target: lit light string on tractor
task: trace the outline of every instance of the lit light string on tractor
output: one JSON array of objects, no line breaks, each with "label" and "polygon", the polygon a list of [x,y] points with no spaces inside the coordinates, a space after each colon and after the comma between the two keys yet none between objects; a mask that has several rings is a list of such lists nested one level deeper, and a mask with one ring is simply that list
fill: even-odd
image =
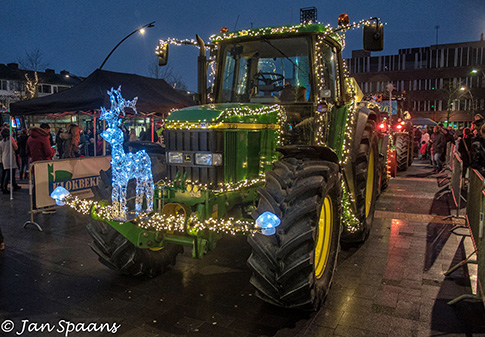
[{"label": "lit light string on tractor", "polygon": [[[224,219],[211,218],[204,221],[199,220],[197,213],[193,213],[187,220],[184,216],[174,215],[167,215],[159,213],[141,213],[134,219],[129,221],[141,228],[148,230],[174,232],[172,231],[183,232],[189,232],[193,234],[206,230],[212,231],[218,233],[222,233],[234,235],[238,234],[253,235],[258,232],[254,227],[254,221],[250,220],[236,220],[232,218]],[[82,214],[87,215],[92,213],[96,216],[106,221],[115,221],[121,223],[117,218],[115,210],[111,205],[105,205],[94,200],[82,199],[68,195],[62,201],[67,205]]]},{"label": "lit light string on tractor", "polygon": [[[264,121],[259,121],[257,117],[268,116],[271,120],[271,115],[276,115],[274,121],[278,123],[277,128],[275,128],[277,139],[277,146],[280,146],[282,141],[282,127],[286,122],[286,113],[283,107],[277,104],[270,106],[265,106],[258,108],[243,106],[226,109],[221,111],[218,116],[209,120],[205,119],[199,120],[196,122],[189,122],[177,120],[169,121],[165,120],[165,125],[167,129],[209,129],[222,127],[224,123],[242,123],[240,119],[245,118],[250,119],[244,122],[247,123],[255,123],[270,124],[270,120]],[[168,114],[167,118],[170,116],[173,111]]]},{"label": "lit light string on tractor", "polygon": [[342,198],[342,223],[348,233],[356,233],[361,227],[359,219],[355,215],[352,209],[352,204],[354,201],[347,189],[344,181],[342,178],[342,191],[343,189]]}]

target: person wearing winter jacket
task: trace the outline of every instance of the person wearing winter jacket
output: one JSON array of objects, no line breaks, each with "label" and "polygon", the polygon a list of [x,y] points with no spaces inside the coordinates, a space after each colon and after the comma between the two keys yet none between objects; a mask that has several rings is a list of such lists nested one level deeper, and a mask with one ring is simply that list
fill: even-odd
[{"label": "person wearing winter jacket", "polygon": [[441,172],[443,164],[441,159],[442,155],[446,152],[446,146],[447,142],[445,136],[442,132],[440,126],[435,126],[433,133],[434,135],[431,150],[433,158],[433,166],[434,168],[433,173]]},{"label": "person wearing winter jacket", "polygon": [[[8,128],[1,129],[0,152],[0,156],[3,165],[3,169],[1,183],[2,190],[4,194],[9,194],[8,186],[11,179],[12,183],[12,186],[15,191],[21,188],[16,182],[15,175],[15,171],[18,167],[16,158],[14,153],[18,148],[17,144],[14,138],[10,136],[10,132]],[[12,176],[9,175],[12,174]]]},{"label": "person wearing winter jacket", "polygon": [[479,171],[482,176],[485,177],[485,124],[480,127],[480,133],[472,140],[471,157],[471,163],[470,167]]},{"label": "person wearing winter jacket", "polygon": [[49,139],[49,129],[47,124],[43,123],[39,129],[35,127],[30,130],[30,135],[27,141],[27,154],[31,159],[32,163],[43,160],[49,160],[53,157],[55,150],[51,147]]}]

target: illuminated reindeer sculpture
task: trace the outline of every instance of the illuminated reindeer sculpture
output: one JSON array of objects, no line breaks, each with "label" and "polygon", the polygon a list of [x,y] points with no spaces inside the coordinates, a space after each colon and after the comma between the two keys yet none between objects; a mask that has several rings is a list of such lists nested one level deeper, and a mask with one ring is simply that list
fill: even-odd
[{"label": "illuminated reindeer sculpture", "polygon": [[121,86],[116,90],[112,88],[107,92],[110,97],[111,105],[111,109],[107,111],[104,107],[101,107],[101,114],[100,119],[105,120],[108,126],[106,130],[100,134],[107,142],[111,144],[112,150],[111,169],[112,167],[112,206],[114,211],[114,215],[117,220],[127,220],[127,186],[130,179],[136,179],[135,213],[139,214],[142,210],[143,197],[146,196],[146,212],[151,212],[153,209],[153,196],[154,186],[151,167],[151,160],[147,153],[143,150],[134,153],[125,153],[123,147],[123,141],[124,137],[123,132],[120,127],[122,123],[120,114],[125,115],[125,108],[130,108],[137,114],[135,105],[137,100],[137,97],[130,101],[124,99],[121,95]]}]

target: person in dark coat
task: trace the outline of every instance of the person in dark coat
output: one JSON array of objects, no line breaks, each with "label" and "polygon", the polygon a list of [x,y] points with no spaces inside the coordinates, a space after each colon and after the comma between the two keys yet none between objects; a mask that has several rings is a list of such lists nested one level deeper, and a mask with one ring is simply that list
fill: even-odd
[{"label": "person in dark coat", "polygon": [[21,164],[20,162],[19,177],[21,179],[27,179],[28,161],[28,157],[26,148],[27,144],[28,137],[27,129],[23,128],[21,134],[18,138],[18,141],[19,153]]},{"label": "person in dark coat", "polygon": [[472,134],[470,129],[469,128],[465,128],[464,130],[463,128],[463,134],[458,143],[458,151],[463,164],[463,168],[462,177],[465,177],[467,170],[470,165],[471,161],[471,152],[470,152],[472,144]]},{"label": "person in dark coat", "polygon": [[32,163],[43,160],[48,160],[52,159],[55,150],[51,147],[49,139],[49,132],[44,128],[37,128],[33,127],[30,132],[30,136],[27,141],[27,153],[30,158]]},{"label": "person in dark coat", "polygon": [[481,128],[484,124],[484,117],[480,114],[476,114],[474,117],[474,121],[473,121],[471,126],[471,130],[475,137],[480,136],[480,132]]},{"label": "person in dark coat", "polygon": [[56,136],[56,143],[58,155],[59,159],[63,158],[64,145],[64,141],[60,136],[64,131],[64,129],[63,128],[59,128],[59,129]]},{"label": "person in dark coat", "polygon": [[479,135],[473,139],[471,151],[471,162],[470,167],[479,171],[482,176],[485,177],[485,125],[482,125]]},{"label": "person in dark coat", "polygon": [[446,139],[439,126],[435,126],[433,133],[434,136],[431,150],[433,157],[433,164],[434,170],[431,172],[436,173],[442,170],[443,164],[441,160],[441,156],[445,153],[446,149]]}]

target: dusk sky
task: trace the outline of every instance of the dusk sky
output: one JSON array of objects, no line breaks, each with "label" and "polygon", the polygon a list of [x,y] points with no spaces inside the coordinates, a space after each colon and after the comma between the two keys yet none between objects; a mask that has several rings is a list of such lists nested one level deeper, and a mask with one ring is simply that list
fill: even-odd
[{"label": "dusk sky", "polygon": [[[386,23],[383,55],[396,54],[400,48],[425,47],[436,43],[436,31],[435,26],[439,25],[438,44],[475,41],[480,40],[480,34],[485,32],[485,0],[450,0],[364,1],[360,0],[344,1],[290,1],[286,0],[270,1],[220,1],[210,0],[202,1],[172,0],[104,1],[3,0],[0,12],[1,31],[0,36],[0,63],[16,62],[32,50],[39,49],[44,62],[57,73],[63,69],[80,76],[87,76],[99,67],[112,48],[124,37],[137,28],[152,21],[156,21],[155,27],[147,30],[145,35],[135,34],[125,41],[109,59],[103,69],[149,76],[148,68],[153,62],[155,48],[160,38],[172,37],[181,39],[194,38],[197,33],[206,41],[223,26],[227,26],[230,30],[273,25],[295,24],[299,22],[299,8],[314,6],[318,9],[318,21],[336,26],[339,14],[346,12],[352,22],[376,16]],[[171,46],[169,63],[192,91],[196,89],[196,48],[187,46]],[[361,29],[347,33],[347,46],[344,52],[344,57],[350,57],[352,50],[362,48]]]}]

